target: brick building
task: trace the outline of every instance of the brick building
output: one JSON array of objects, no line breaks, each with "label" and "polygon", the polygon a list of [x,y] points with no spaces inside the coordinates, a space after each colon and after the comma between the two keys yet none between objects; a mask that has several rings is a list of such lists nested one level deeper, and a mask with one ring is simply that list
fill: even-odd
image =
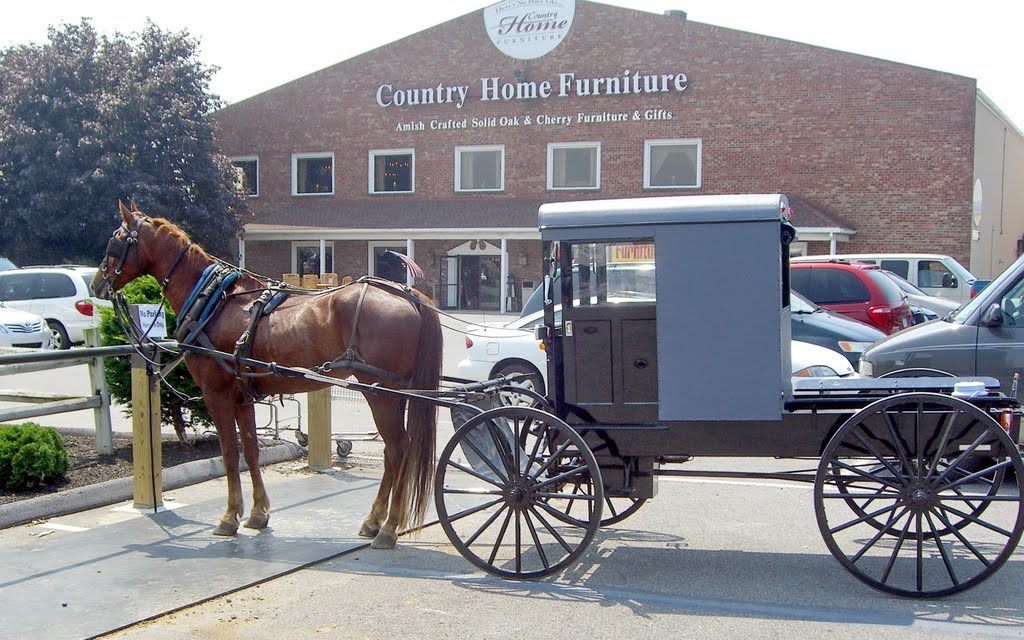
[{"label": "brick building", "polygon": [[221,146],[247,174],[256,219],[246,226],[241,245],[244,265],[263,274],[334,272],[356,276],[368,273],[404,280],[407,273],[392,251],[411,256],[426,272],[415,284],[447,308],[494,309],[523,303],[523,287],[538,282],[542,267],[535,212],[542,201],[697,194],[781,192],[790,197],[799,234],[797,249],[804,252],[917,251],[952,255],[983,277],[1011,260],[1024,228],[1024,197],[1003,183],[1024,162],[1020,132],[978,91],[973,79],[690,21],[681,11],[658,15],[581,0],[510,0],[457,18],[227,107],[218,113]]}]

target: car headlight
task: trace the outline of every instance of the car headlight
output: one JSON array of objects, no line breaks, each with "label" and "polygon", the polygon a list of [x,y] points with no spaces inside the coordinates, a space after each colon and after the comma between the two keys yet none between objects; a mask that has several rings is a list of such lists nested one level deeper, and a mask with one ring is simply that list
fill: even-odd
[{"label": "car headlight", "polygon": [[793,377],[839,377],[839,374],[835,370],[828,366],[824,365],[812,365],[799,370],[793,373]]},{"label": "car headlight", "polygon": [[838,346],[843,352],[850,353],[861,353],[872,343],[868,342],[842,341],[838,341]]}]

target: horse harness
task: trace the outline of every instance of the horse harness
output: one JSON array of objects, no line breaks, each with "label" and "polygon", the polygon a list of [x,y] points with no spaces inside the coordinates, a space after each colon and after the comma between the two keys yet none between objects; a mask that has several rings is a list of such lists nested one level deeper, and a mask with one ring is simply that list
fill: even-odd
[{"label": "horse harness", "polygon": [[[254,291],[228,292],[241,275],[241,270],[221,263],[213,263],[204,270],[178,314],[175,338],[179,343],[189,345],[196,343],[211,351],[217,351],[204,330],[208,322],[213,318],[230,295],[243,295]],[[414,303],[419,310],[425,304],[412,293],[410,287],[378,277],[364,276],[349,283],[335,287],[331,291],[354,285],[361,285],[346,351],[339,357],[311,368],[318,373],[328,374],[335,370],[344,369],[371,374],[384,380],[402,385],[408,385],[410,380],[371,364],[360,354],[356,342],[362,306],[368,287],[373,286],[400,296]],[[308,291],[288,288],[284,283],[275,283],[266,287],[248,307],[249,315],[247,326],[236,341],[232,358],[235,366],[229,366],[223,358],[215,358],[219,365],[236,376],[241,385],[246,401],[258,399],[253,384],[253,378],[266,375],[275,375],[273,371],[265,373],[256,373],[245,361],[250,359],[259,320],[273,311],[289,296],[298,293],[309,295]],[[118,237],[116,231],[108,241],[105,256],[117,259],[112,278],[108,268],[108,261],[104,259],[101,269],[103,279],[111,290],[126,263],[133,248],[138,262],[138,236],[140,226],[150,218],[140,215],[133,229],[124,224],[119,229],[125,232],[125,238]],[[191,246],[189,241],[178,255],[159,286],[163,289]],[[181,363],[184,353],[162,368],[164,373]]]},{"label": "horse harness", "polygon": [[[198,343],[207,349],[216,350],[203,329],[216,314],[229,295],[243,295],[252,291],[227,293],[240,275],[241,271],[215,262],[205,270],[179,313],[175,339],[182,344]],[[235,342],[232,358],[234,367],[228,365],[224,359],[217,358],[218,365],[237,376],[247,402],[259,398],[253,387],[253,378],[274,373],[258,373],[244,362],[250,359],[259,321],[277,308],[285,299],[294,294],[321,295],[289,288],[285,285],[276,283],[263,290],[257,298],[247,306],[249,318],[246,328]],[[408,384],[408,380],[394,373],[371,364],[358,352],[357,333],[363,303],[368,287],[374,286],[400,295],[414,302],[420,302],[408,288],[388,280],[365,276],[348,284],[342,285],[332,290],[354,285],[361,285],[346,351],[339,357],[311,368],[316,372],[326,374],[339,369],[346,369],[370,374],[394,383]]]}]

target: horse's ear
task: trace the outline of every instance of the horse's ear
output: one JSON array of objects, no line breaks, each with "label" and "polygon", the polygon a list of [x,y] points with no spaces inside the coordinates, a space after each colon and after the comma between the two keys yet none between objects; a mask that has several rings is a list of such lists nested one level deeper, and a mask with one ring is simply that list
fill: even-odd
[{"label": "horse's ear", "polygon": [[134,227],[135,217],[132,212],[125,206],[123,202],[119,200],[119,206],[120,214],[125,224],[130,228]]},{"label": "horse's ear", "polygon": [[137,205],[133,200],[131,203],[131,211],[134,213],[140,213],[140,211]]}]

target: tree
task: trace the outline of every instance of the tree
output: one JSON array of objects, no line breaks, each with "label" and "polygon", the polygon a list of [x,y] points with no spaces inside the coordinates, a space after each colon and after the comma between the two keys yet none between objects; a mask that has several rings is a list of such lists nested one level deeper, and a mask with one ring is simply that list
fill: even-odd
[{"label": "tree", "polygon": [[[186,429],[189,424],[195,429],[213,427],[213,422],[198,388],[185,366],[181,364],[167,375],[165,384],[160,384],[160,406],[162,423],[173,425],[178,438],[183,443],[187,442]],[[144,276],[131,282],[121,290],[128,304],[163,304],[165,313],[168,335],[173,335],[176,325],[176,315],[167,302],[163,299],[158,282],[151,276]],[[120,357],[105,359],[105,371],[107,387],[112,399],[125,406],[126,415],[131,415],[132,399],[131,366],[129,358]],[[106,346],[128,344],[127,336],[118,323],[112,310],[103,308],[99,327],[102,344]],[[170,359],[164,356],[163,365]]]},{"label": "tree", "polygon": [[150,21],[139,34],[100,36],[87,19],[78,24],[50,28],[47,43],[15,46],[0,52],[0,253],[20,264],[75,262],[96,264],[102,256],[106,242],[118,222],[117,201],[134,202],[147,214],[169,218],[184,229],[210,252],[231,259],[236,255],[235,239],[249,210],[234,168],[216,147],[210,114],[223,103],[207,89],[214,69],[198,61],[198,42],[186,32],[164,32]]}]

